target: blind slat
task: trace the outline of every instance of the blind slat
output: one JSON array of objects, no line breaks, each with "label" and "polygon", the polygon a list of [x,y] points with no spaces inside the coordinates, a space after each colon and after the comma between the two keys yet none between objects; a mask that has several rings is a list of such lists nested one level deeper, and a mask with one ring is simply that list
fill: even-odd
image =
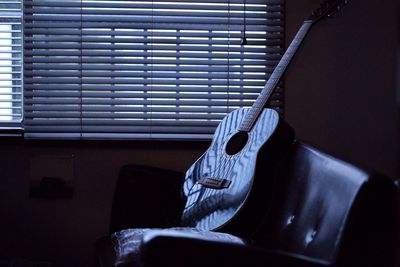
[{"label": "blind slat", "polygon": [[[227,87],[226,85],[222,86],[202,87],[204,86],[182,86],[178,87],[174,85],[164,86],[166,85],[151,85],[151,87],[147,85],[131,85],[127,86],[123,85],[122,86],[116,85],[111,86],[105,85],[69,85],[51,84],[49,85],[25,85],[26,89],[30,91],[35,90],[37,91],[42,90],[47,90],[50,92],[54,90],[60,91],[64,90],[69,91],[115,91],[121,92],[144,91],[177,91],[185,93],[186,92],[228,92],[232,93],[237,92],[259,93],[261,89],[260,87],[247,87],[245,91],[242,87]],[[278,87],[275,93],[272,97],[276,94],[277,95],[281,93]]]},{"label": "blind slat", "polygon": [[[128,12],[134,12],[138,13],[142,10],[161,10],[165,9],[165,4],[155,2],[153,3],[138,3],[133,5],[128,3],[113,3],[110,5],[104,2],[94,2],[90,3],[82,3],[83,11],[84,14],[103,14],[112,11],[124,14]],[[260,12],[279,12],[282,8],[278,5],[269,5],[266,7],[262,5],[258,4],[249,5],[246,8],[247,11]],[[189,1],[183,4],[168,4],[168,9],[173,10],[183,10],[186,12],[190,13],[190,9],[196,11],[199,6]],[[211,5],[202,5],[200,12],[209,11],[228,11],[226,4],[219,5],[213,4]],[[39,7],[37,6],[31,9],[46,9],[50,8],[53,10],[74,10],[71,12],[76,12],[76,10],[81,10],[74,7],[67,7],[43,6]],[[233,12],[236,11],[244,11],[243,4],[230,4],[229,10]],[[249,13],[249,17],[253,15],[253,13]],[[102,10],[105,13],[101,13]]]},{"label": "blind slat", "polygon": [[[94,1],[61,1],[46,1],[40,0],[30,1],[26,0],[24,3],[26,7],[38,6],[55,7],[95,7],[118,8],[144,8],[145,6],[150,7],[155,4],[151,1],[127,1],[114,3],[111,1],[100,0]],[[246,0],[247,5],[264,5],[271,6],[275,5],[282,6],[283,2],[280,0],[268,0],[267,2],[264,0]],[[207,3],[216,4],[220,4],[226,7],[227,5],[232,4],[238,4],[243,6],[243,0],[231,0],[228,2],[225,0],[201,0],[207,8]],[[168,2],[153,6],[156,10],[162,7],[166,7],[167,8],[175,5],[172,3],[182,3],[182,5],[188,5],[194,3],[198,3],[198,1],[192,0],[175,0],[172,2]]]},{"label": "blind slat", "polygon": [[[26,21],[24,28],[47,28],[51,29],[64,28],[81,28],[94,29],[99,28],[104,29],[105,27],[109,28],[128,29],[134,29],[151,30],[155,29],[162,30],[203,30],[226,31],[228,27],[222,24],[198,24],[194,23],[190,24],[168,23],[143,23],[121,22],[107,23],[107,24],[100,22],[75,22],[71,21],[63,22],[51,22],[51,25],[47,22],[32,22]],[[283,22],[279,20],[275,21],[269,21],[267,20],[265,24],[260,23],[259,25],[247,25],[246,29],[250,31],[263,31],[276,32],[283,31]],[[230,25],[229,27],[231,31],[243,31],[243,23],[240,25]]]},{"label": "blind slat", "polygon": [[[52,51],[45,50],[41,51],[28,52],[24,56],[37,56],[35,57],[44,56],[72,56],[77,57],[81,55],[85,57],[131,57],[133,62],[135,58],[144,58],[148,57],[155,58],[184,58],[186,59],[191,58],[206,59],[210,58],[210,53],[200,53],[178,52],[126,52],[104,51]],[[248,54],[238,53],[235,54],[231,53],[231,60],[260,59],[259,53]],[[275,54],[265,53],[264,59],[271,60],[277,60],[280,58],[279,54]],[[221,53],[215,53],[211,56],[216,59],[225,59],[228,55]],[[81,65],[79,65],[79,69],[82,69]]]},{"label": "blind slat", "polygon": [[[166,106],[158,107],[151,107],[147,106],[137,107],[115,106],[106,105],[96,106],[91,106],[81,107],[78,105],[58,106],[50,105],[43,105],[37,104],[34,109],[29,106],[25,108],[27,111],[31,111],[35,110],[39,114],[51,114],[51,112],[60,112],[95,113],[101,113],[132,112],[140,112],[144,113],[155,112],[159,112],[166,113],[164,112],[187,113],[204,113],[206,114],[211,112],[214,113],[226,113],[226,107],[211,107],[205,112],[203,108],[191,107],[170,107]],[[236,108],[232,107],[228,110],[232,111]],[[33,117],[29,113],[27,117]]]},{"label": "blind slat", "polygon": [[[191,24],[195,23],[200,24],[222,24],[243,25],[245,19],[242,17],[232,17],[228,18],[210,17],[206,18],[200,17],[174,16],[176,17],[160,16],[124,16],[126,15],[116,16],[102,15],[90,16],[72,15],[66,14],[62,16],[56,15],[46,15],[36,16],[28,15],[24,18],[27,20],[42,21],[55,21],[53,22],[62,21],[76,21],[81,18],[84,23],[83,26],[88,26],[92,23],[102,23],[104,27],[104,22],[116,23],[114,22],[121,23],[137,23],[135,22],[144,23],[158,24],[165,23],[182,23]],[[251,25],[281,25],[281,23],[272,20],[270,21],[262,19],[258,19],[246,18],[246,24]]]},{"label": "blind slat", "polygon": [[[98,38],[98,36],[106,35],[107,36],[113,34],[122,37],[136,36],[147,37],[151,36],[178,37],[196,37],[219,38],[224,38],[228,37],[235,38],[240,38],[244,35],[239,32],[232,32],[204,30],[193,31],[165,31],[159,30],[151,31],[147,31],[135,29],[130,30],[122,29],[111,29],[107,30],[99,29],[56,29],[48,28],[44,29],[36,28],[30,29],[28,28],[24,31],[27,36],[24,40],[28,41],[32,41],[45,36],[30,37],[30,35],[47,35],[71,37],[78,39],[86,40],[93,37]],[[246,35],[249,38],[263,38],[266,36],[273,39],[277,38],[282,39],[284,35],[277,29],[274,31],[269,31],[266,33],[248,31]],[[78,37],[75,35],[80,35],[82,33],[82,37]]]},{"label": "blind slat", "polygon": [[60,58],[34,57],[36,58],[25,57],[24,62],[31,63],[37,62],[40,63],[79,63],[83,64],[87,63],[108,64],[132,64],[133,61],[135,65],[136,64],[149,64],[154,65],[154,61],[158,65],[187,65],[212,66],[218,66],[230,64],[234,66],[239,64],[249,66],[258,66],[263,65],[276,66],[277,61],[256,60],[252,60],[240,61],[240,59],[233,60],[209,59],[205,60],[203,59],[199,60],[187,59],[148,59],[116,58],[102,58],[98,57],[66,58]]},{"label": "blind slat", "polygon": [[232,74],[221,73],[199,72],[182,72],[178,73],[172,72],[145,72],[139,71],[135,72],[117,71],[113,72],[97,71],[84,71],[76,70],[74,71],[25,71],[25,77],[39,76],[52,77],[79,77],[83,76],[87,78],[102,77],[117,78],[115,77],[132,78],[173,78],[178,79],[182,78],[203,79],[228,79],[226,78],[235,79],[265,79],[265,75],[259,74],[242,74],[244,73]]},{"label": "blind slat", "polygon": [[[62,97],[77,98],[81,97],[86,98],[103,98],[110,99],[110,103],[115,102],[111,99],[120,99],[139,98],[166,98],[164,99],[171,98],[200,99],[205,97],[205,94],[197,94],[193,93],[189,94],[181,93],[122,93],[88,92],[55,92],[51,93],[47,92],[37,92],[33,93],[27,92],[27,97],[46,97],[46,99],[52,97],[56,97],[60,98]],[[215,99],[220,99],[225,100],[229,96],[229,100],[238,99],[254,99],[256,98],[254,94],[235,94],[211,94],[207,95],[208,100]]]},{"label": "blind slat", "polygon": [[[229,102],[226,100],[215,100],[211,99],[203,100],[170,100],[166,99],[162,100],[149,100],[145,99],[137,100],[128,100],[118,99],[114,100],[110,99],[95,99],[61,98],[52,98],[36,99],[32,99],[26,98],[24,104],[30,105],[45,104],[60,105],[68,105],[72,104],[79,105],[130,105],[152,105],[187,106],[203,106],[206,112],[209,106],[226,106]],[[237,106],[245,105],[246,104],[239,101],[231,101],[230,105],[231,104]]]},{"label": "blind slat", "polygon": [[263,73],[268,72],[272,72],[273,68],[266,66],[261,65],[249,66],[229,66],[224,65],[220,66],[181,66],[183,65],[175,66],[165,66],[159,65],[155,66],[128,64],[82,64],[61,64],[53,63],[55,64],[37,63],[32,64],[28,63],[24,65],[26,70],[71,70],[69,71],[78,70],[86,71],[95,70],[104,71],[106,70],[112,73],[112,71],[125,71],[129,70],[134,71],[169,71],[182,72],[186,71],[211,72],[220,72],[227,73],[228,71],[235,72],[259,72]]},{"label": "blind slat", "polygon": [[[42,20],[60,20],[59,18],[55,19],[57,14],[67,15],[71,16],[71,20],[74,20],[73,17],[82,15],[86,17],[84,21],[93,21],[97,20],[101,21],[102,18],[106,18],[110,19],[110,16],[115,16],[122,17],[123,21],[127,20],[126,16],[132,17],[133,16],[151,16],[155,13],[149,6],[147,10],[139,9],[108,9],[104,8],[80,9],[52,8],[50,12],[48,8],[40,8],[26,9],[25,12],[29,14],[34,14]],[[243,7],[242,6],[240,12],[235,12],[232,8],[228,10],[224,7],[220,7],[220,9],[215,9],[210,6],[209,8],[196,11],[196,7],[192,6],[194,11],[189,11],[188,6],[171,6],[169,10],[164,10],[160,9],[157,12],[157,17],[152,17],[152,21],[162,21],[167,17],[174,17],[174,21],[184,16],[186,18],[202,17],[213,18],[220,20],[226,17],[226,19],[231,19],[236,18],[243,19],[244,15]],[[269,18],[282,19],[284,14],[278,12],[265,13],[268,11],[266,10],[260,10],[261,12],[246,9],[246,19],[260,18],[265,20],[266,14]],[[173,10],[185,8],[184,13],[181,11],[175,11]],[[27,19],[32,19],[32,15],[27,17]],[[138,18],[142,21],[143,21],[143,18]],[[235,8],[238,10],[239,6]],[[88,17],[90,14],[91,18]]]},{"label": "blind slat", "polygon": [[[87,113],[73,112],[66,113],[58,112],[49,112],[45,113],[41,113],[35,114],[35,118],[70,118],[74,118],[95,119],[99,119],[103,118],[112,120],[115,119],[162,119],[177,120],[200,119],[206,120],[208,119],[217,120],[221,120],[224,116],[224,114],[198,114],[194,113],[186,114],[169,114],[165,112],[161,114],[151,113],[93,113]],[[28,119],[31,117],[27,116],[26,118]]]},{"label": "blind slat", "polygon": [[[163,79],[129,79],[109,78],[111,79],[103,78],[39,78],[26,78],[25,81],[26,83],[59,84],[71,84],[75,83],[94,84],[124,84],[128,85],[139,84],[150,84],[169,85],[173,84],[178,85],[225,85],[228,81],[224,80],[194,79],[187,80],[181,79],[173,79],[169,80]],[[230,80],[229,83],[232,86],[260,86],[264,85],[265,81],[242,81]]]},{"label": "blind slat", "polygon": [[[38,42],[83,42],[88,43],[92,42],[109,43],[162,43],[185,44],[202,44],[215,45],[220,44],[225,45],[234,38],[241,38],[243,35],[236,34],[234,37],[227,34],[223,36],[221,35],[216,38],[211,38],[208,36],[203,35],[194,39],[189,38],[196,38],[195,33],[191,35],[175,34],[180,36],[175,36],[171,33],[165,34],[165,36],[161,33],[156,33],[144,35],[138,33],[136,38],[126,38],[131,36],[115,37],[87,36],[86,37],[72,36],[60,36],[50,37],[46,36],[36,37],[26,37],[25,41],[29,42],[33,41]],[[281,37],[279,34],[272,33],[263,35],[269,39],[265,40],[258,40],[255,38],[263,36],[253,36],[247,35],[247,38],[254,39],[251,45],[267,45],[276,43]],[[114,35],[122,36],[119,33],[115,32]],[[108,32],[107,35],[112,35],[112,32]],[[22,45],[13,45],[18,47]]]},{"label": "blind slat", "polygon": [[[64,44],[42,45],[44,44],[33,45],[29,43],[25,45],[25,49],[29,49],[26,51],[38,51],[37,49],[93,49],[115,50],[115,49],[122,50],[129,50],[133,51],[138,50],[151,50],[155,48],[153,46],[148,44],[144,45],[115,45],[93,44],[84,44],[80,45],[74,44],[66,45],[68,44]],[[204,51],[212,53],[213,52],[224,52],[228,54],[226,46],[221,45],[219,46],[208,46],[204,45],[200,46],[188,45],[182,46],[164,45],[160,45],[156,51],[193,51],[204,52]],[[245,48],[238,45],[233,45],[229,45],[229,53],[281,53],[282,49],[278,47],[249,47]],[[31,57],[26,57],[25,61],[30,58]],[[52,61],[51,57],[48,61]]]}]

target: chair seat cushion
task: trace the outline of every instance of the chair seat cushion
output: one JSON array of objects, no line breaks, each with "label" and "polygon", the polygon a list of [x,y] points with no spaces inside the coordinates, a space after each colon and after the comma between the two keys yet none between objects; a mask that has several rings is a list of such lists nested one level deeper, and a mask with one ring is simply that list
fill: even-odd
[{"label": "chair seat cushion", "polygon": [[116,257],[115,266],[129,264],[129,266],[140,266],[140,250],[144,234],[150,234],[153,232],[161,233],[176,232],[182,233],[191,238],[195,238],[219,242],[223,242],[245,244],[244,240],[238,237],[225,233],[216,232],[194,228],[182,227],[175,227],[164,229],[156,228],[137,228],[127,229],[113,233],[111,237]]}]

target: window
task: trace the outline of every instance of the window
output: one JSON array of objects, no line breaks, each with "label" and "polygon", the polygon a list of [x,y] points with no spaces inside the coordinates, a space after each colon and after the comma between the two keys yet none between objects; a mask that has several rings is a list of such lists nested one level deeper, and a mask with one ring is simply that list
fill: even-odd
[{"label": "window", "polygon": [[0,2],[0,131],[11,130],[21,128],[22,112],[22,51],[21,14],[22,16],[21,9],[22,5],[20,0],[9,0]]},{"label": "window", "polygon": [[[24,70],[25,137],[33,138],[210,138],[219,121],[229,112],[239,107],[250,106],[263,88],[266,80],[281,56],[283,40],[283,0],[177,0],[173,1],[93,0],[25,0],[24,48]],[[282,93],[278,90],[274,97],[276,108],[281,105]],[[240,45],[244,34],[248,45]]]}]

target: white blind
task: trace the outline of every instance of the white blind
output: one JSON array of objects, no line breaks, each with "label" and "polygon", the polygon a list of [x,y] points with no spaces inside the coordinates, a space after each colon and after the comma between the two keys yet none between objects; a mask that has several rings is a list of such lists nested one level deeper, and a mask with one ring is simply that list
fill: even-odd
[{"label": "white blind", "polygon": [[22,112],[22,35],[21,31],[22,19],[22,7],[21,0],[9,0],[5,1],[0,1],[0,130],[3,132],[7,129],[21,128]]},{"label": "white blind", "polygon": [[[25,0],[24,56],[25,112],[25,125],[26,137],[71,138],[209,138],[220,120],[229,112],[239,107],[251,105],[261,90],[281,55],[283,42],[283,0],[205,0],[145,1],[121,0],[117,1],[101,0]],[[274,107],[281,107],[282,93],[278,90],[274,97]],[[245,30],[247,45],[240,45]]]}]

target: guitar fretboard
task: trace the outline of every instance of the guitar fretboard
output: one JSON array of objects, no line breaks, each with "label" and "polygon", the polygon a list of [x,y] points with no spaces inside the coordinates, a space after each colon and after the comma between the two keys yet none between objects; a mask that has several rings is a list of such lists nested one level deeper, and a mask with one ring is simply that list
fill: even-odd
[{"label": "guitar fretboard", "polygon": [[264,108],[268,100],[274,91],[277,85],[287,68],[291,60],[298,49],[301,43],[312,25],[312,21],[305,20],[304,22],[286,51],[266,83],[262,91],[241,123],[239,130],[242,131],[249,132],[254,125],[258,117]]}]

